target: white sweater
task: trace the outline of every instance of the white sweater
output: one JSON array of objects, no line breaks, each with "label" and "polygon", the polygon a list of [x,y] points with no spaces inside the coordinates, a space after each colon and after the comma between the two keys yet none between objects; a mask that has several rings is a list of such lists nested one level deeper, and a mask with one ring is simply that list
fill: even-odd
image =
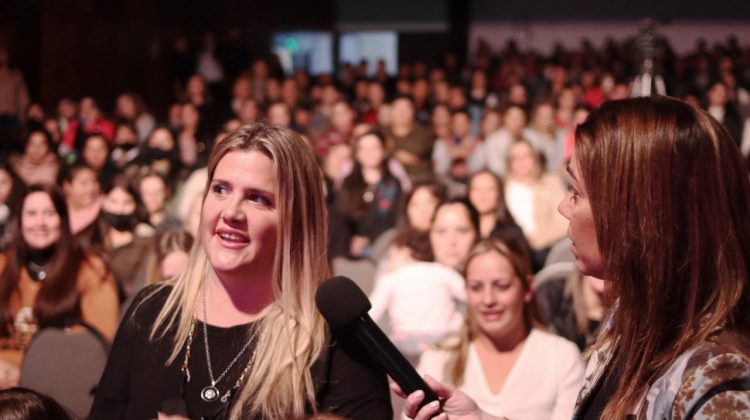
[{"label": "white sweater", "polygon": [[[561,337],[533,328],[515,364],[498,394],[492,394],[488,385],[473,344],[469,348],[463,385],[459,388],[477,402],[479,407],[486,412],[496,416],[503,416],[513,420],[567,420],[571,418],[578,393],[583,381],[584,368],[579,350],[573,343]],[[423,353],[417,368],[421,375],[428,374],[443,383],[448,383],[444,376],[444,366],[450,354],[448,351],[432,349]]]},{"label": "white sweater", "polygon": [[384,275],[378,279],[370,296],[372,307],[368,314],[377,322],[382,320],[387,314],[391,335],[395,342],[408,337],[423,337],[432,344],[443,337],[457,331],[463,323],[463,314],[458,304],[465,302],[465,289],[463,277],[452,268],[433,262],[415,262]]}]

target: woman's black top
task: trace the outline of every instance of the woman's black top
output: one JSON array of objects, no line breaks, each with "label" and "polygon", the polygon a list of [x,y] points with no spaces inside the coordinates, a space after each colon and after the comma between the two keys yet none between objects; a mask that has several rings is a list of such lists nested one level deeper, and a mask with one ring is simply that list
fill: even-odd
[{"label": "woman's black top", "polygon": [[617,391],[618,379],[621,376],[622,370],[613,366],[610,364],[605,371],[592,392],[583,403],[576,418],[582,420],[599,420],[606,406]]},{"label": "woman's black top", "polygon": [[[205,386],[210,385],[203,334],[203,324],[198,321],[195,328],[189,363],[190,381],[186,384],[182,395],[184,376],[181,369],[184,359],[184,349],[174,363],[165,365],[173,348],[174,328],[162,338],[154,341],[149,340],[150,330],[170,291],[169,287],[162,288],[152,298],[144,300],[145,296],[155,290],[152,285],[140,292],[121,324],[117,333],[107,365],[97,389],[90,419],[155,419],[158,411],[173,411],[175,407],[186,406],[190,419],[223,419],[228,417],[233,399],[223,404],[219,400],[209,403],[201,400],[200,393]],[[316,391],[318,411],[358,419],[383,419],[393,417],[386,374],[366,358],[362,349],[357,348],[355,343],[332,339],[328,349],[312,367],[311,372]],[[207,325],[212,367],[215,379],[222,373],[247,342],[250,324],[224,328]],[[254,348],[252,343],[230,371],[216,386],[222,396],[237,381]]]}]

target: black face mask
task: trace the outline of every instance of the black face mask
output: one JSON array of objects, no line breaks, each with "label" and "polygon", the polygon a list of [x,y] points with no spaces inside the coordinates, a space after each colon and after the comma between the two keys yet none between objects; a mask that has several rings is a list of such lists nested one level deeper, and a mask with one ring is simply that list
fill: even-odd
[{"label": "black face mask", "polygon": [[111,213],[106,211],[102,211],[103,216],[112,227],[118,231],[123,232],[131,231],[134,229],[137,222],[134,213],[126,214],[119,214]]},{"label": "black face mask", "polygon": [[129,151],[136,147],[137,145],[133,143],[124,143],[116,146],[116,148],[123,150],[125,152]]},{"label": "black face mask", "polygon": [[161,160],[170,158],[171,152],[163,149],[150,147],[146,149],[146,154],[150,160]]}]

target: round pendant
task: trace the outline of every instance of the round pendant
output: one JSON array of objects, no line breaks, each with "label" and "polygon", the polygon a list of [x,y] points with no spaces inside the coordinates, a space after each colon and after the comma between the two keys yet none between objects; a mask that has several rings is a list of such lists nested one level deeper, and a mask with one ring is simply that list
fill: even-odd
[{"label": "round pendant", "polygon": [[40,280],[45,280],[47,276],[46,272],[44,271],[40,271],[38,274],[39,281]]},{"label": "round pendant", "polygon": [[215,387],[210,385],[203,388],[200,395],[203,400],[207,402],[212,402],[216,401],[219,397],[219,390]]},{"label": "round pendant", "polygon": [[373,201],[374,197],[374,193],[375,192],[367,190],[363,195],[363,200],[367,203],[369,203]]}]

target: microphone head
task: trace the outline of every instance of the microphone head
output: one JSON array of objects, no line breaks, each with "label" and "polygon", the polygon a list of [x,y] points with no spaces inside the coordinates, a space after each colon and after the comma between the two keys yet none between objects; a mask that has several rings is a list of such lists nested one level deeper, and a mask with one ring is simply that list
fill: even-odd
[{"label": "microphone head", "polygon": [[343,330],[363,315],[367,314],[371,306],[367,297],[361,289],[349,278],[342,276],[337,276],[328,280],[321,284],[316,293],[316,304],[319,310],[330,326],[333,331],[339,331]]}]

